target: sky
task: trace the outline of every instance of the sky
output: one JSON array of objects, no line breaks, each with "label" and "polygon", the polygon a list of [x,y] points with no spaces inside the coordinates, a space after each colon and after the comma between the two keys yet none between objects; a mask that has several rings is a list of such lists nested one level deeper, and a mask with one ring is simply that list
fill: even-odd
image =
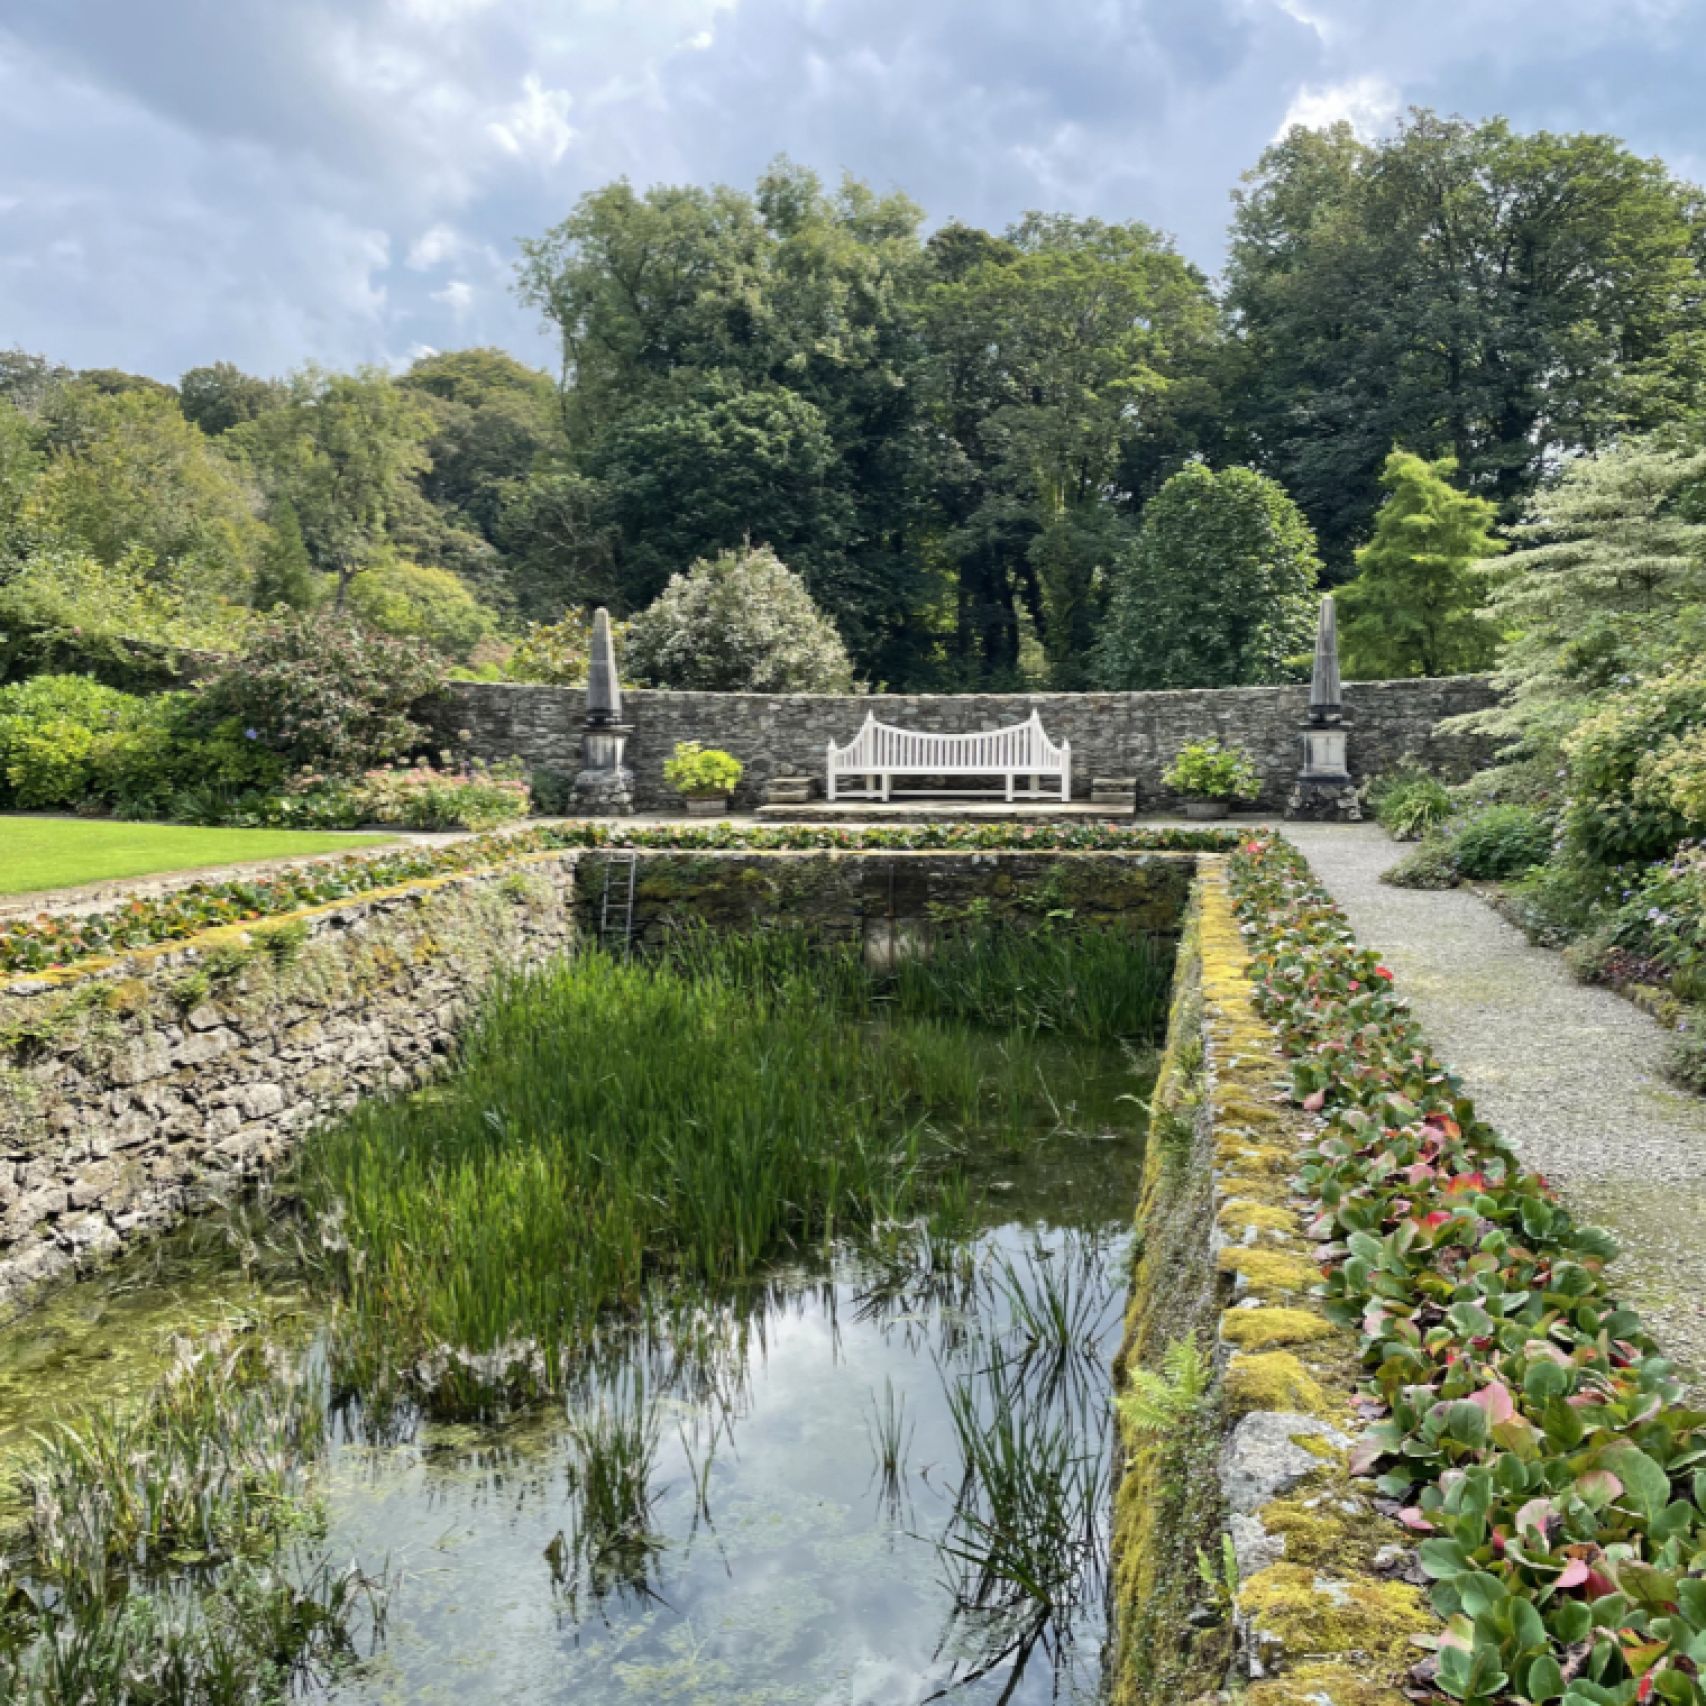
[{"label": "sky", "polygon": [[913,195],[933,225],[954,217],[998,230],[1030,208],[1149,222],[1212,274],[1221,264],[1232,190],[1269,142],[1291,125],[1348,121],[1375,136],[1413,104],[1474,117],[1503,113],[1523,129],[1609,131],[1696,182],[1706,181],[1706,0],[0,0],[0,347],[19,345],[76,366],[116,366],[166,379],[216,358],[268,375],[302,365],[404,364],[425,350],[491,342],[550,366],[553,346],[511,289],[516,241],[562,220],[582,193],[607,181],[750,183],[775,155]]}]

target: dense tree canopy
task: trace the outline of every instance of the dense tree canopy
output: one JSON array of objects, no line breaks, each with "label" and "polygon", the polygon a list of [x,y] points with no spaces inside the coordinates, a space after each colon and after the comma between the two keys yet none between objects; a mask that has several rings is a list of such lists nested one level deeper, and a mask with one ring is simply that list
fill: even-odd
[{"label": "dense tree canopy", "polygon": [[1292,491],[1318,531],[1330,569],[1343,578],[1377,508],[1379,473],[1394,442],[1425,456],[1454,455],[1471,490],[1495,499],[1510,521],[1559,453],[1596,447],[1630,426],[1654,425],[1698,403],[1706,370],[1701,259],[1706,233],[1699,193],[1604,135],[1516,135],[1502,119],[1476,124],[1415,112],[1390,140],[1364,144],[1343,123],[1325,131],[1295,129],[1266,152],[1237,201],[1227,279],[1239,350],[1240,425],[1251,457]]},{"label": "dense tree canopy", "polygon": [[[1293,638],[1289,613],[1234,635],[1226,626],[1272,556],[1242,531],[1259,523],[1304,579],[1315,555],[1288,496],[1318,538],[1325,585],[1362,575],[1344,610],[1353,668],[1396,672],[1477,666],[1493,631],[1524,644],[1530,534],[1488,626],[1475,609],[1489,583],[1471,564],[1569,490],[1583,459],[1694,417],[1706,379],[1706,214],[1700,193],[1606,136],[1533,134],[1414,112],[1386,139],[1365,143],[1344,126],[1293,130],[1262,155],[1238,199],[1222,290],[1147,225],[1031,212],[1000,233],[951,222],[927,233],[920,207],[849,178],[834,187],[784,160],[751,188],[611,184],[582,197],[558,225],[521,245],[517,284],[558,345],[555,375],[489,347],[424,353],[405,370],[254,376],[210,354],[173,384],[116,369],[73,371],[29,351],[0,352],[0,582],[42,553],[91,558],[241,612],[348,602],[364,574],[421,575],[408,598],[376,584],[358,604],[464,655],[473,632],[498,636],[480,658],[604,603],[621,619],[645,610],[688,566],[752,544],[775,554],[834,627],[860,679],[897,688],[1075,687],[1096,675],[1127,682],[1270,679]],[[1388,493],[1381,485],[1395,443],[1412,458]],[[1175,523],[1195,505],[1208,532],[1194,542]]]}]

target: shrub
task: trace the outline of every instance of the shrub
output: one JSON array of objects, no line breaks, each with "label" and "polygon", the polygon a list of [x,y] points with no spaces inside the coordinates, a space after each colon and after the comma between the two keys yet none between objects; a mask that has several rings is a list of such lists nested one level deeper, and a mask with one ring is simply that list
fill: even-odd
[{"label": "shrub", "polygon": [[348,594],[349,608],[373,630],[399,638],[424,642],[449,659],[463,662],[494,630],[493,616],[456,574],[446,569],[416,564],[401,558],[387,557],[351,581]]},{"label": "shrub", "polygon": [[1392,886],[1415,889],[1436,890],[1456,887],[1461,879],[1453,854],[1450,839],[1443,834],[1435,833],[1428,836],[1400,861],[1382,873],[1382,880]]},{"label": "shrub", "polygon": [[744,772],[744,765],[731,755],[721,750],[704,748],[698,741],[677,743],[672,757],[664,765],[664,779],[683,796],[718,796],[730,794],[738,784]]},{"label": "shrub", "polygon": [[[590,649],[591,619],[587,613],[573,612],[552,623],[530,623],[502,668],[504,679],[564,686],[582,686],[587,681]],[[612,623],[619,667],[626,648],[626,624]]]},{"label": "shrub", "polygon": [[1557,855],[1548,863],[1536,866],[1517,879],[1505,893],[1505,910],[1532,940],[1543,946],[1559,948],[1589,930],[1619,901],[1619,890],[1616,878],[1601,867],[1568,855]]},{"label": "shrub", "polygon": [[845,692],[852,686],[852,665],[838,632],[812,599],[802,579],[787,568],[770,548],[749,546],[696,562],[686,574],[675,574],[654,603],[631,620],[628,627],[628,659],[636,679],[660,687],[713,691],[786,692]]},{"label": "shrub", "polygon": [[1452,812],[1452,796],[1438,777],[1418,771],[1401,771],[1375,781],[1368,794],[1377,820],[1397,840],[1418,840],[1445,820]]},{"label": "shrub", "polygon": [[1706,1095],[1706,1009],[1697,1008],[1691,1011],[1680,1026],[1667,1051],[1665,1063],[1666,1074],[1675,1082],[1696,1094]]},{"label": "shrub", "polygon": [[1188,797],[1229,802],[1253,798],[1259,792],[1260,780],[1254,761],[1242,750],[1223,746],[1216,738],[1191,743],[1181,749],[1163,775],[1163,781],[1169,788]]},{"label": "shrub", "polygon": [[424,763],[407,768],[386,766],[369,772],[354,794],[364,820],[422,830],[486,830],[527,816],[532,796],[519,760],[491,768],[477,761],[460,769],[452,768],[446,753],[440,770]]},{"label": "shrub", "polygon": [[1579,727],[1565,744],[1571,790],[1564,823],[1570,845],[1586,856],[1606,865],[1665,859],[1688,835],[1706,825],[1695,813],[1706,800],[1698,784],[1706,764],[1700,741],[1706,730],[1706,671],[1682,671],[1619,694]]},{"label": "shrub", "polygon": [[1473,880],[1495,881],[1515,877],[1534,866],[1545,863],[1552,850],[1552,820],[1532,808],[1511,804],[1490,806],[1464,820],[1451,837],[1451,855],[1460,876]]},{"label": "shrub", "polygon": [[1624,900],[1610,923],[1611,939],[1615,946],[1633,955],[1655,961],[1675,988],[1687,999],[1706,1000],[1706,845],[1692,844],[1681,849],[1669,861],[1649,867]]},{"label": "shrub", "polygon": [[182,731],[188,695],[135,696],[106,686],[85,675],[47,675],[0,688],[0,801],[24,809],[117,809],[131,816],[156,814],[186,777],[217,768],[211,755]]},{"label": "shrub", "polygon": [[408,713],[439,684],[440,660],[422,644],[370,633],[342,612],[292,614],[268,625],[244,653],[210,682],[203,696],[203,712],[210,725],[226,724],[293,766],[346,775],[392,760],[420,742],[424,732]]}]

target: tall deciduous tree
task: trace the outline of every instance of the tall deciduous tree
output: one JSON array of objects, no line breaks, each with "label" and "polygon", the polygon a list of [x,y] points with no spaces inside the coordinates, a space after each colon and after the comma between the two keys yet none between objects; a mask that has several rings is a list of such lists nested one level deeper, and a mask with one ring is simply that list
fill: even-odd
[{"label": "tall deciduous tree", "polygon": [[397,519],[417,496],[412,480],[426,468],[431,419],[421,402],[379,370],[334,375],[310,369],[292,377],[284,403],[231,430],[225,437],[250,460],[270,500],[292,505],[312,562],[335,579],[337,601],[342,604],[350,582],[376,560]]},{"label": "tall deciduous tree", "polygon": [[1301,512],[1276,482],[1245,467],[1215,471],[1195,463],[1171,477],[1145,510],[1140,535],[1115,571],[1106,623],[1095,655],[1100,684],[1108,689],[1143,690],[1245,685],[1284,680],[1289,660],[1308,650],[1313,629],[1319,562],[1312,533]]},{"label": "tall deciduous tree", "polygon": [[1343,124],[1326,131],[1294,130],[1264,155],[1238,198],[1227,277],[1229,303],[1243,347],[1244,427],[1257,462],[1284,482],[1314,522],[1333,572],[1342,579],[1377,507],[1379,470],[1394,442],[1427,456],[1454,455],[1471,490],[1494,499],[1510,520],[1560,452],[1594,448],[1615,432],[1660,422],[1699,401],[1706,365],[1702,334],[1702,217],[1699,193],[1604,135],[1515,134],[1503,119],[1474,124],[1416,111],[1391,139],[1365,145]]},{"label": "tall deciduous tree", "polygon": [[1445,675],[1482,669],[1492,661],[1499,631],[1480,612],[1484,589],[1472,565],[1500,554],[1506,546],[1491,534],[1496,505],[1463,492],[1452,483],[1458,464],[1450,457],[1433,461],[1396,449],[1387,458],[1380,480],[1388,495],[1377,516],[1372,540],[1357,552],[1358,576],[1340,594],[1341,639],[1347,674],[1363,679]]},{"label": "tall deciduous tree", "polygon": [[87,551],[108,565],[148,557],[160,581],[210,597],[244,603],[264,534],[255,493],[240,468],[179,413],[174,395],[156,388],[100,393],[83,390],[80,383],[71,386],[75,432],[65,437],[32,487],[25,515],[48,541]]},{"label": "tall deciduous tree", "polygon": [[1058,685],[1078,678],[1095,637],[1102,578],[1130,536],[1131,512],[1117,501],[1119,476],[1134,446],[1168,422],[1168,396],[1213,337],[1217,318],[1205,281],[1161,236],[1143,226],[1031,214],[998,245],[958,239],[939,256],[952,270],[930,293],[926,326],[936,357],[936,420],[952,438],[950,465],[960,463],[962,515],[949,547],[980,566],[1005,558],[1011,591],[1027,603],[1038,622]]}]

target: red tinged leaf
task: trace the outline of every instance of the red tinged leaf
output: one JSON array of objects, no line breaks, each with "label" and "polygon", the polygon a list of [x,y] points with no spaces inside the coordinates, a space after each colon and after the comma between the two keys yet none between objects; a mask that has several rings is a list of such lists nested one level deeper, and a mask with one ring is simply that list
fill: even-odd
[{"label": "red tinged leaf", "polygon": [[1565,1565],[1556,1582],[1557,1589],[1563,1590],[1575,1588],[1586,1584],[1590,1579],[1592,1573],[1585,1560],[1578,1558],[1571,1558]]},{"label": "red tinged leaf", "polygon": [[1373,975],[1391,983],[1394,979],[1394,973],[1381,963],[1374,968]]},{"label": "red tinged leaf", "polygon": [[1490,1424],[1496,1425],[1511,1420],[1515,1413],[1515,1409],[1511,1394],[1501,1382],[1496,1381],[1470,1395],[1470,1401],[1478,1405],[1487,1415]]},{"label": "red tinged leaf", "polygon": [[1324,1106],[1327,1094],[1323,1088],[1313,1092],[1304,1098],[1301,1105],[1304,1110],[1311,1112],[1319,1112]]},{"label": "red tinged leaf", "polygon": [[1420,1508],[1411,1506],[1403,1509],[1398,1513],[1398,1520],[1407,1528],[1418,1533],[1432,1533],[1436,1531],[1434,1525],[1426,1519]]}]

